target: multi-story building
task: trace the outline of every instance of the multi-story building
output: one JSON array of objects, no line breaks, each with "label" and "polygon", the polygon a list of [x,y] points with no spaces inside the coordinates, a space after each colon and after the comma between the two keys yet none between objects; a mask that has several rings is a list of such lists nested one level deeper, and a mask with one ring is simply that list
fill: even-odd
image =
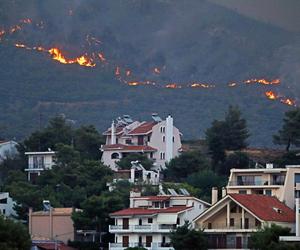
[{"label": "multi-story building", "polygon": [[196,229],[204,230],[208,238],[209,249],[248,249],[252,248],[249,239],[251,233],[255,232],[263,226],[268,226],[273,223],[285,227],[289,227],[293,232],[295,225],[295,215],[294,211],[276,198],[270,196],[255,194],[232,194],[227,195],[213,205],[197,217],[194,221],[194,225]]},{"label": "multi-story building", "polygon": [[16,216],[16,211],[15,213],[14,207],[16,203],[11,197],[10,197],[8,192],[0,192],[0,214],[4,215],[6,217],[11,217]]},{"label": "multi-story building", "polygon": [[113,170],[117,170],[116,162],[132,153],[138,153],[143,154],[154,161],[154,165],[158,168],[164,168],[166,162],[179,155],[181,148],[181,133],[173,124],[173,119],[170,115],[163,121],[157,114],[152,114],[153,121],[148,122],[144,121],[145,122],[133,121],[128,115],[117,119],[117,122],[113,121],[111,127],[107,131],[102,134],[106,136],[106,144],[101,147],[102,153],[102,162],[106,165],[110,166]]},{"label": "multi-story building", "polygon": [[41,171],[52,169],[53,165],[55,165],[55,152],[50,150],[49,151],[43,152],[24,152],[26,153],[24,154],[28,156],[28,166],[25,170],[28,174],[28,181],[32,180],[33,181],[35,180],[36,176],[40,175]]},{"label": "multi-story building", "polygon": [[236,193],[243,194],[261,194],[269,196],[274,196],[291,208],[294,209],[295,203],[295,198],[300,197],[300,165],[289,165],[284,168],[273,168],[273,164],[267,164],[267,168],[249,169],[231,169],[231,173],[230,175],[228,184],[226,188],[228,194]]},{"label": "multi-story building", "polygon": [[11,140],[9,141],[0,141],[0,162],[1,162],[5,159],[9,157],[12,157],[18,154],[17,145],[19,144],[16,142]]},{"label": "multi-story building", "polygon": [[210,204],[196,198],[186,195],[169,195],[147,196],[140,196],[140,193],[131,192],[130,203],[130,208],[121,210],[110,214],[110,217],[115,219],[115,224],[109,226],[109,232],[115,234],[115,242],[109,245],[109,250],[123,250],[129,247],[143,247],[150,250],[174,250],[170,243],[169,233],[179,225],[183,225],[187,221],[191,221],[208,208]]}]

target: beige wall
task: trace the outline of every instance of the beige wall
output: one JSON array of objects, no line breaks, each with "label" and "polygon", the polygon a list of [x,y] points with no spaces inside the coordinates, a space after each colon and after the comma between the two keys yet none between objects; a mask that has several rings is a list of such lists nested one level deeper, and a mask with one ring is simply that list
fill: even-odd
[{"label": "beige wall", "polygon": [[44,238],[55,239],[60,240],[66,243],[70,240],[74,240],[74,231],[73,222],[70,215],[52,215],[52,224],[49,212],[36,212],[39,213],[44,213],[42,214],[36,214],[34,212],[31,216],[31,223],[29,223],[30,228],[29,229],[32,238],[38,237]]}]

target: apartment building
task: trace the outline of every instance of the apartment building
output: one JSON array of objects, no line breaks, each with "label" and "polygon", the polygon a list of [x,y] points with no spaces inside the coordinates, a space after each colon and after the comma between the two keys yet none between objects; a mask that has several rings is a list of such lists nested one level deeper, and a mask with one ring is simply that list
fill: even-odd
[{"label": "apartment building", "polygon": [[203,230],[207,234],[209,247],[211,249],[251,249],[251,243],[249,240],[251,233],[255,232],[263,226],[268,226],[274,223],[281,226],[291,228],[293,233],[295,229],[295,214],[293,210],[280,201],[275,197],[265,195],[253,194],[243,194],[233,193],[227,195],[217,202],[197,217],[194,221],[195,228]]},{"label": "apartment building", "polygon": [[55,165],[55,152],[49,149],[49,151],[41,152],[25,152],[25,155],[29,156],[28,157],[28,165],[26,169],[25,170],[27,173],[28,177],[28,181],[35,181],[36,176],[40,175],[42,171],[52,169],[53,165]]},{"label": "apartment building", "polygon": [[101,147],[102,155],[102,162],[106,165],[110,166],[113,170],[117,170],[116,162],[132,153],[138,153],[143,154],[153,161],[157,169],[165,167],[165,163],[178,156],[181,151],[181,133],[173,124],[173,119],[170,115],[163,121],[157,114],[152,114],[152,121],[145,121],[141,122],[132,120],[128,115],[119,118],[112,122],[111,127],[102,134],[106,136],[106,144]]},{"label": "apartment building", "polygon": [[13,157],[18,154],[17,145],[19,144],[16,142],[11,140],[9,141],[0,141],[0,162],[1,162],[6,159],[10,157]]},{"label": "apartment building", "polygon": [[231,171],[228,184],[226,188],[228,194],[232,194],[236,193],[243,194],[261,194],[269,196],[274,196],[291,208],[294,209],[295,205],[295,198],[300,197],[300,165],[289,165],[284,168],[273,168],[273,164],[267,164],[266,168],[250,169],[231,169]]},{"label": "apartment building", "polygon": [[109,226],[109,232],[115,234],[115,241],[109,245],[109,250],[123,250],[129,247],[143,247],[149,250],[174,250],[170,243],[169,233],[178,226],[184,224],[186,220],[191,221],[208,208],[210,204],[189,195],[169,195],[147,196],[141,196],[140,193],[131,192],[130,203],[130,208],[124,209],[110,214],[110,217],[115,219],[115,224]]}]

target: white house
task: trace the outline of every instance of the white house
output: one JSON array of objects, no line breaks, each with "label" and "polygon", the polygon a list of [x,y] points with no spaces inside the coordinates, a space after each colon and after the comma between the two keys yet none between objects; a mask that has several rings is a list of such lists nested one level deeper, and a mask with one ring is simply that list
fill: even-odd
[{"label": "white house", "polygon": [[1,162],[8,157],[12,157],[18,154],[18,151],[16,145],[17,147],[18,143],[14,141],[10,140],[11,141],[0,141],[0,162]]},{"label": "white house", "polygon": [[170,243],[169,233],[179,225],[183,225],[186,221],[190,221],[190,222],[208,208],[210,204],[189,195],[169,195],[147,196],[141,196],[140,193],[135,192],[131,192],[130,197],[130,208],[124,209],[110,214],[110,217],[115,219],[115,224],[109,226],[109,232],[115,234],[115,238],[114,243],[110,243],[109,248],[111,250],[122,250],[128,247],[135,247],[137,246],[144,247],[149,250],[159,249],[160,250],[174,250]]},{"label": "white house", "polygon": [[0,192],[0,214],[1,214],[7,217],[11,217],[16,216],[16,213],[14,209],[15,201],[10,197],[8,192]]},{"label": "white house", "polygon": [[101,147],[103,153],[102,158],[102,162],[106,165],[110,166],[113,170],[117,170],[116,162],[132,153],[138,153],[143,154],[154,161],[154,165],[159,169],[165,167],[165,163],[170,161],[174,157],[178,156],[181,151],[181,133],[173,124],[173,119],[170,115],[163,121],[157,114],[153,114],[152,117],[153,121],[148,122],[144,121],[142,122],[134,121],[127,115],[117,119],[117,122],[113,121],[111,127],[107,131],[103,133],[106,137],[106,144]]},{"label": "white house", "polygon": [[228,184],[226,188],[228,194],[234,193],[247,194],[262,194],[270,196],[274,196],[287,205],[294,210],[295,204],[295,198],[300,198],[300,165],[288,165],[284,168],[273,168],[273,164],[267,164],[266,168],[246,169],[238,169],[232,168],[229,178]]},{"label": "white house", "polygon": [[28,167],[24,170],[29,173],[28,174],[28,181],[32,180],[34,181],[35,179],[42,171],[52,169],[52,166],[55,165],[55,152],[50,150],[49,151],[41,152],[25,152],[25,155],[29,156],[28,157]]}]

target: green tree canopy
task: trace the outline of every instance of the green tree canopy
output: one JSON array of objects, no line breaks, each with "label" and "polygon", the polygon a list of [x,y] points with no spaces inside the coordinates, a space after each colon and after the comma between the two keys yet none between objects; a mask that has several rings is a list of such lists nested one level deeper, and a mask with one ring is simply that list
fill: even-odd
[{"label": "green tree canopy", "polygon": [[298,248],[294,248],[294,246],[285,244],[285,243],[279,241],[279,236],[286,236],[290,235],[290,228],[286,228],[273,224],[269,227],[265,227],[256,232],[251,235],[250,241],[254,249],[267,250],[274,250],[289,249],[293,250],[294,249],[300,249]]},{"label": "green tree canopy", "polygon": [[4,217],[0,215],[0,249],[11,250],[29,250],[31,247],[31,243],[30,236],[25,226],[20,223],[17,223],[9,219],[4,219]]},{"label": "green tree canopy", "polygon": [[167,179],[177,181],[182,181],[188,176],[201,170],[207,169],[210,165],[208,160],[201,152],[197,151],[188,151],[190,152],[185,152],[178,156],[174,158],[168,163],[167,168],[165,172]]},{"label": "green tree canopy", "polygon": [[194,229],[190,229],[190,225],[187,221],[183,226],[177,228],[175,231],[171,232],[170,236],[171,242],[175,250],[203,250],[207,249],[207,240],[203,232],[201,231],[197,231]]},{"label": "green tree canopy", "polygon": [[139,161],[143,167],[147,170],[151,169],[151,168],[153,165],[153,161],[148,158],[147,157],[146,155],[137,153],[132,153],[130,154],[129,154],[125,157],[116,162],[117,166],[122,169],[130,169],[132,165],[131,164],[132,161]]},{"label": "green tree canopy", "polygon": [[299,148],[300,144],[300,108],[298,108],[294,110],[287,111],[283,120],[283,125],[281,130],[279,130],[278,134],[273,136],[273,141],[275,144],[282,145],[286,145],[286,151],[289,151],[290,147],[293,145]]}]

